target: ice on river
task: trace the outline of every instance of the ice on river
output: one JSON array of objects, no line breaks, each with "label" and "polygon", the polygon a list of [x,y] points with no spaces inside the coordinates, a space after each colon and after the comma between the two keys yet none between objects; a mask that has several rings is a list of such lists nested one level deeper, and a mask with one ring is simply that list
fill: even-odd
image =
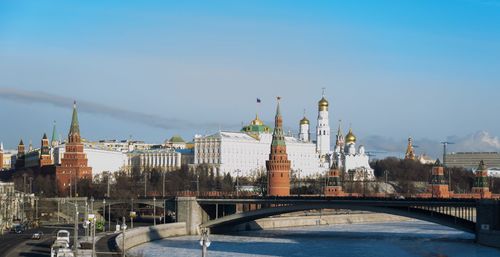
[{"label": "ice on river", "polygon": [[[419,256],[438,257],[453,256],[476,257],[500,256],[500,250],[474,244],[474,235],[431,223],[419,221],[365,224],[350,224],[310,227],[301,227],[245,232],[228,235],[210,235],[212,243],[209,248],[208,256],[213,257],[287,256],[302,257],[336,256],[349,257],[361,257],[365,256],[376,257],[410,257]],[[202,255],[198,236],[184,236],[156,241],[138,246],[129,251],[137,256],[152,257],[168,256],[175,257],[198,257]]]}]

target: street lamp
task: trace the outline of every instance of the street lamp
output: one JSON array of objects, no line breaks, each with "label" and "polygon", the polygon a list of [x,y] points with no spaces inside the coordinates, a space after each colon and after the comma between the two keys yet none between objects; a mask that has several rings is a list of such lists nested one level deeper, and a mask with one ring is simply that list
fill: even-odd
[{"label": "street lamp", "polygon": [[122,257],[125,257],[125,232],[127,228],[126,222],[125,221],[125,217],[122,217],[122,223],[121,227],[122,233]]},{"label": "street lamp", "polygon": [[298,176],[298,182],[299,186],[298,191],[298,197],[302,196],[301,195],[301,180],[300,175],[302,171],[303,170],[299,169],[297,170]]},{"label": "street lamp", "polygon": [[236,180],[236,196],[239,197],[239,175],[241,171],[242,170],[238,169],[236,171],[237,175]]},{"label": "street lamp", "polygon": [[201,228],[201,237],[199,242],[201,247],[202,247],[202,257],[207,257],[207,252],[209,245],[210,247],[211,242],[209,238],[209,232],[208,228]]},{"label": "street lamp", "polygon": [[105,227],[106,219],[105,221],[106,215],[106,201],[107,200],[103,199],[103,229],[104,233],[106,230],[106,225]]},{"label": "street lamp", "polygon": [[156,199],[157,198],[153,197],[153,214],[154,226],[156,226]]}]

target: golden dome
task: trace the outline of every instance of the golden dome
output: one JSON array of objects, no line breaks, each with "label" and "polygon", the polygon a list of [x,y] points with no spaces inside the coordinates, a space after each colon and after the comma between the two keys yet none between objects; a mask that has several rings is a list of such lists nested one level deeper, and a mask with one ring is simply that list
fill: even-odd
[{"label": "golden dome", "polygon": [[251,121],[251,125],[256,125],[260,126],[263,125],[263,121],[259,119],[258,115],[256,115],[255,119]]},{"label": "golden dome", "polygon": [[345,142],[348,144],[351,143],[355,143],[356,141],[356,137],[353,133],[351,128],[350,128],[348,133],[345,138]]},{"label": "golden dome", "polygon": [[324,111],[328,110],[328,106],[329,104],[327,100],[323,97],[322,98],[318,103],[319,112],[320,111]]},{"label": "golden dome", "polygon": [[305,124],[309,125],[310,123],[308,119],[304,116],[300,121],[300,125],[304,125]]}]

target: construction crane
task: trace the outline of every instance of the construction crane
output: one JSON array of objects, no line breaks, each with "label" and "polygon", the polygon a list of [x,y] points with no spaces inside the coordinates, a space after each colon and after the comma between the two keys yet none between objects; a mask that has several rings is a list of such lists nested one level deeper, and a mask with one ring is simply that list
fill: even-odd
[{"label": "construction crane", "polygon": [[[446,162],[447,146],[452,144],[456,144],[453,142],[444,141],[440,143],[443,145],[443,167],[446,168]],[[451,171],[449,170],[448,169],[449,186],[449,190],[451,190],[452,189],[451,184]]]}]

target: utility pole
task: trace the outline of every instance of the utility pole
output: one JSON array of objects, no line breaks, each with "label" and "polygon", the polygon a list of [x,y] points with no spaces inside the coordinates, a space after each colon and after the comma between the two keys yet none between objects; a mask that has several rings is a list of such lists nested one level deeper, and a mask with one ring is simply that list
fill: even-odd
[{"label": "utility pole", "polygon": [[298,186],[299,184],[298,193],[298,197],[302,196],[301,195],[301,180],[300,175],[302,170],[300,169],[297,170],[298,176]]},{"label": "utility pole", "polygon": [[236,196],[239,197],[239,175],[241,171],[242,170],[237,169],[236,171],[237,175],[236,180]]},{"label": "utility pole", "polygon": [[147,198],[147,183],[148,173],[144,172],[144,198]]},{"label": "utility pole", "polygon": [[75,205],[74,230],[73,248],[74,250],[75,256],[78,256],[78,218],[79,214],[78,209],[78,204],[75,200]]},{"label": "utility pole", "polygon": [[29,190],[31,195],[32,192],[33,194],[33,177],[30,176],[29,179],[29,186],[30,190]]},{"label": "utility pole", "polygon": [[156,226],[156,199],[157,198],[153,197],[153,214],[154,226]]},{"label": "utility pole", "polygon": [[103,222],[104,220],[103,229],[105,233],[106,230],[106,219],[105,221],[106,215],[106,201],[107,200],[103,199]]},{"label": "utility pole", "polygon": [[23,193],[27,193],[26,186],[26,179],[28,175],[25,173],[23,173]]},{"label": "utility pole", "polygon": [[107,197],[110,197],[110,175],[108,172],[107,179]]},{"label": "utility pole", "polygon": [[165,195],[165,171],[162,171],[162,196],[164,199]]}]

